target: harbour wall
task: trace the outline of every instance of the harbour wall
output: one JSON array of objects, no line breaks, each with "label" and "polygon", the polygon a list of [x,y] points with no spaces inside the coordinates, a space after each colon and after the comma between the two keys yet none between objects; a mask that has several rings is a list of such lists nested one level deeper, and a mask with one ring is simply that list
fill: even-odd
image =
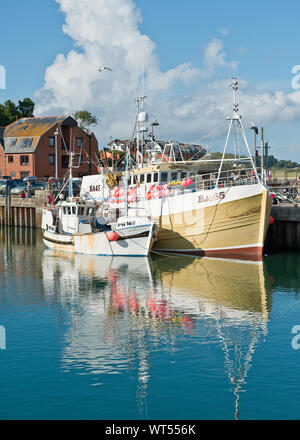
[{"label": "harbour wall", "polygon": [[[282,204],[272,206],[271,215],[275,221],[269,227],[265,244],[265,253],[293,251],[300,251],[300,205],[294,204]],[[36,191],[34,197],[30,198],[21,199],[17,197],[4,197],[0,199],[0,225],[21,228],[41,229],[42,209],[49,195],[54,195],[51,191],[45,191]]]},{"label": "harbour wall", "polygon": [[274,221],[269,227],[265,243],[264,249],[266,253],[291,251],[290,252],[300,251],[300,205],[296,204],[286,204],[284,205],[276,205],[272,206],[271,217],[273,217]]}]

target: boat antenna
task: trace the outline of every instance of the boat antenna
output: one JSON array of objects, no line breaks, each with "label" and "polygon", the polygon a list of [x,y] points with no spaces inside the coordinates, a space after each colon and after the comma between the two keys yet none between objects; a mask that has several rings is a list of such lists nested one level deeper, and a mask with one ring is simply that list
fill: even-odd
[{"label": "boat antenna", "polygon": [[242,116],[238,114],[239,107],[237,101],[238,79],[235,77],[232,78],[232,84],[228,87],[232,87],[233,91],[233,115],[231,118],[227,118],[230,122],[226,139],[222,157],[218,173],[216,184],[217,189],[219,181],[221,172],[223,165],[227,147],[233,124],[238,125],[241,131],[244,142],[245,143],[255,176],[258,182],[260,182],[260,180],[256,167],[254,163],[246,137],[244,128],[241,120]]}]

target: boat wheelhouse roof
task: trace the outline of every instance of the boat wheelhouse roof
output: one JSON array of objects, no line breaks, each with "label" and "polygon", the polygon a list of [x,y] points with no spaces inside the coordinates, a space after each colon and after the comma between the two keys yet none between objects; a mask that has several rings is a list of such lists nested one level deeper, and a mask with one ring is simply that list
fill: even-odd
[{"label": "boat wheelhouse roof", "polygon": [[[161,172],[184,171],[188,171],[194,173],[204,173],[215,172],[219,170],[220,161],[211,160],[211,154],[207,154],[198,160],[188,161],[166,162],[155,163],[151,164],[144,164],[144,166],[135,168],[130,170],[130,174],[133,175],[147,174],[155,172]],[[228,163],[224,165],[224,169],[228,168],[228,169],[233,167]],[[124,175],[125,171],[120,174]]]}]

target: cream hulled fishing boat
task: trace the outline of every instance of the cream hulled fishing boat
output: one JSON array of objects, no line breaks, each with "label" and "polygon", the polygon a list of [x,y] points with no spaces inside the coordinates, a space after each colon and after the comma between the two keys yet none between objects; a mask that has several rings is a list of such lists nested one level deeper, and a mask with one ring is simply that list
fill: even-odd
[{"label": "cream hulled fishing boat", "polygon": [[[230,120],[222,160],[211,160],[203,149],[198,149],[194,156],[202,156],[195,160],[193,156],[187,157],[185,150],[176,142],[165,143],[163,147],[152,138],[146,143],[144,135],[147,116],[143,109],[143,97],[137,99],[138,106],[136,130],[135,164],[130,168],[130,177],[122,173],[112,175],[103,173],[99,176],[88,176],[82,179],[82,192],[90,197],[102,200],[110,208],[114,207],[119,211],[125,208],[121,193],[129,184],[128,197],[129,206],[128,215],[136,216],[143,215],[149,216],[159,227],[158,237],[153,249],[159,252],[177,253],[246,259],[261,259],[270,216],[272,200],[262,177],[259,176],[250,152],[236,101],[236,92],[239,84],[234,77],[232,85],[234,96],[233,114]],[[247,151],[247,156],[227,160],[226,153],[232,129],[239,130]],[[115,189],[110,188],[116,183]]]}]

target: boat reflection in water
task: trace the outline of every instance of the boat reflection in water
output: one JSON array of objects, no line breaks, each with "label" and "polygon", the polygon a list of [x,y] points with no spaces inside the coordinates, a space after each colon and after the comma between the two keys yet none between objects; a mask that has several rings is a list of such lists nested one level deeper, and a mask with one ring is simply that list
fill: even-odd
[{"label": "boat reflection in water", "polygon": [[239,397],[246,384],[246,379],[257,343],[263,340],[267,333],[267,324],[271,303],[271,291],[263,263],[204,258],[174,257],[159,257],[143,260],[79,255],[65,258],[45,250],[43,257],[43,279],[45,295],[58,295],[57,299],[71,314],[72,320],[62,357],[63,369],[83,368],[98,376],[107,373],[119,373],[137,364],[137,402],[141,417],[148,418],[146,401],[151,373],[151,353],[159,349],[173,351],[179,350],[179,342],[182,336],[205,340],[213,335],[224,353],[224,364],[235,399],[234,417],[239,419]]}]

